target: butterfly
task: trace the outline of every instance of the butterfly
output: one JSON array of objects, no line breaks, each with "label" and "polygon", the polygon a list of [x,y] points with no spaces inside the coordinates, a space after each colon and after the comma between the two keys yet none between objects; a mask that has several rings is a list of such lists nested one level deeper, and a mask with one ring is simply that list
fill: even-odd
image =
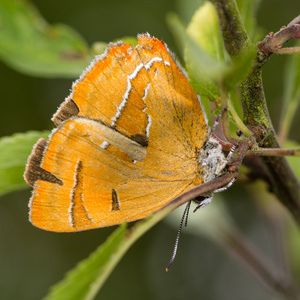
[{"label": "butterfly", "polygon": [[52,118],[57,128],[53,130],[48,139],[41,139],[36,143],[28,160],[24,176],[26,181],[34,188],[30,202],[30,220],[33,225],[46,230],[60,232],[73,232],[114,225],[141,219],[157,211],[177,197],[208,181],[212,180],[221,173],[227,162],[220,143],[211,133],[202,108],[200,99],[190,85],[187,76],[167,47],[165,43],[147,34],[141,34],[135,47],[127,43],[121,42],[109,44],[104,54],[96,57],[89,67],[73,85],[71,95],[66,98]]}]

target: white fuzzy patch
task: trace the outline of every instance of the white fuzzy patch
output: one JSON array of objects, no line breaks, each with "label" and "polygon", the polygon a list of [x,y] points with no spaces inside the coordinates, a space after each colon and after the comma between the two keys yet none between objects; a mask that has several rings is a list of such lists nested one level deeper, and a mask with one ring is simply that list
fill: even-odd
[{"label": "white fuzzy patch", "polygon": [[203,172],[204,182],[207,182],[213,179],[220,174],[225,167],[227,163],[227,160],[223,152],[222,147],[218,140],[210,136],[209,140],[207,142],[204,147],[201,151],[199,158],[199,162],[200,164],[203,168]]}]

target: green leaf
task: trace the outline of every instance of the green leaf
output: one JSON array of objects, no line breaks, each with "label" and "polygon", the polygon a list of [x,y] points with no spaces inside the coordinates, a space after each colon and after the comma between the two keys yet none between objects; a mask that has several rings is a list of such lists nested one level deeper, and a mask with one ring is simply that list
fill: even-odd
[{"label": "green leaf", "polygon": [[124,223],[115,230],[106,241],[87,258],[79,263],[75,268],[66,274],[66,278],[54,286],[52,288],[49,294],[43,300],[60,300],[64,299],[73,300],[82,300],[93,299],[95,295],[103,284],[120,258],[117,254],[124,246],[121,246],[126,238],[126,223]]},{"label": "green leaf", "polygon": [[96,42],[92,44],[92,49],[91,49],[94,54],[96,55],[100,55],[104,53],[108,44],[104,42]]},{"label": "green leaf", "polygon": [[[157,212],[151,215],[145,219],[136,223],[136,224],[126,231],[126,224],[121,225],[102,246],[101,246],[88,258],[82,262],[73,270],[68,273],[66,279],[56,285],[44,299],[45,300],[60,300],[64,299],[73,300],[89,300],[93,299],[115,267],[127,251],[139,238],[176,208],[189,201],[193,198],[193,191],[189,191],[189,192],[178,197]],[[202,185],[196,189],[198,194],[204,194],[208,192],[211,187]],[[233,180],[230,175],[226,180]]]},{"label": "green leaf", "polygon": [[205,3],[195,14],[186,30],[179,18],[174,14],[168,15],[168,22],[179,44],[184,56],[187,71],[190,78],[190,82],[197,93],[210,99],[210,100],[218,102],[220,97],[219,88],[219,83],[223,81],[225,86],[228,91],[234,88],[248,75],[251,70],[255,56],[256,51],[255,47],[250,48],[241,55],[241,58],[233,63],[231,61],[225,62],[223,52],[224,54],[223,42],[220,33],[217,14],[213,5],[209,3]]},{"label": "green leaf", "polygon": [[54,286],[44,300],[61,300],[65,299],[72,300],[90,300],[94,298],[118,263],[128,250],[139,238],[176,208],[187,201],[188,195],[179,197],[167,205],[162,209],[143,220],[136,223],[136,224],[126,231],[126,224],[122,224],[109,238],[106,242],[102,245],[89,257],[80,263],[72,270],[67,274],[65,279]]},{"label": "green leaf", "polygon": [[220,76],[220,73],[224,73],[224,65],[205,52],[187,33],[181,21],[176,14],[172,14],[174,13],[168,15],[167,21],[173,33],[175,39],[178,43],[180,48],[183,52],[187,71],[190,78],[190,82],[192,86],[198,94],[205,96],[213,101],[218,101],[219,97],[219,91],[216,78]]},{"label": "green leaf", "polygon": [[216,59],[220,61],[224,61],[224,46],[219,24],[218,15],[214,6],[211,2],[206,2],[195,12],[193,16],[191,21],[187,27],[187,32],[197,43],[204,51],[212,56]]},{"label": "green leaf", "polygon": [[87,66],[92,58],[85,42],[74,30],[64,25],[48,25],[38,12],[28,1],[20,0],[1,0],[0,11],[1,28],[0,35],[0,56],[3,61],[18,71],[28,74],[37,76],[52,77],[56,76],[65,77],[78,77]]},{"label": "green leaf", "polygon": [[4,137],[0,139],[0,195],[7,193],[11,191],[20,189],[24,188],[28,186],[24,180],[23,175],[28,157],[30,154],[34,145],[40,137],[46,138],[49,134],[48,130],[43,132],[29,132],[21,134],[22,133],[15,134],[9,137]]},{"label": "green leaf", "polygon": [[[99,55],[104,53],[106,49],[108,44],[104,42],[95,42],[92,46],[92,51],[95,55]],[[121,41],[125,43],[128,43],[134,46],[136,46],[138,43],[137,37],[129,36],[124,36],[123,38],[117,39],[113,41],[113,43],[117,43],[117,42]]]},{"label": "green leaf", "polygon": [[240,57],[240,59],[231,64],[227,71],[224,75],[224,83],[227,90],[230,90],[234,88],[244,79],[248,76],[253,66],[256,56],[256,46],[255,48],[254,46],[244,51]]},{"label": "green leaf", "polygon": [[119,39],[114,40],[115,44],[116,43],[120,41],[124,41],[122,42],[128,43],[134,46],[137,46],[138,45],[138,41],[137,37],[131,36],[125,36]]}]

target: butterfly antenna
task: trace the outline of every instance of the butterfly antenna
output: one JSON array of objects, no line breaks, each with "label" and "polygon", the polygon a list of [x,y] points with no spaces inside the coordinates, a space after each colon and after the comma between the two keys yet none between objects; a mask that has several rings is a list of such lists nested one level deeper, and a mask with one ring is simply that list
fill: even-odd
[{"label": "butterfly antenna", "polygon": [[169,262],[167,268],[166,266],[166,271],[170,271],[169,270],[173,263],[175,259],[177,251],[180,234],[182,229],[183,223],[184,221],[185,227],[187,226],[189,211],[191,203],[191,201],[190,200],[187,204],[182,217],[177,234],[174,247],[173,253],[171,258]]}]

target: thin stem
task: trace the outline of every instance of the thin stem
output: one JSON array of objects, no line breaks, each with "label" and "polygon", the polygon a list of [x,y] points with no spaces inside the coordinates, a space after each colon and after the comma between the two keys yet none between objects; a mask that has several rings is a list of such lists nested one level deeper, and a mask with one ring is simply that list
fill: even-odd
[{"label": "thin stem", "polygon": [[238,141],[236,139],[232,137],[230,130],[229,123],[228,103],[228,98],[226,90],[223,82],[220,82],[219,84],[221,100],[221,108],[223,112],[221,117],[221,121],[223,130],[223,133],[225,137],[230,143],[234,144]]},{"label": "thin stem", "polygon": [[251,153],[252,155],[265,156],[300,156],[300,150],[299,148],[291,149],[272,148],[258,148],[260,147],[252,149],[251,148]]},{"label": "thin stem", "polygon": [[242,49],[251,45],[252,44],[248,36],[238,10],[236,2],[233,0],[210,0],[215,6],[217,10],[222,31],[224,41],[226,49],[230,56],[234,59],[239,55]]},{"label": "thin stem", "polygon": [[268,287],[272,290],[274,290],[285,296],[288,299],[294,300],[299,299],[299,292],[294,286],[286,285],[277,274],[276,270],[273,269],[270,265],[266,263],[267,260],[263,257],[260,254],[255,247],[241,235],[237,232],[233,233],[227,235],[228,240],[225,242],[225,246],[228,252],[235,258],[242,262],[244,266],[254,274],[258,278]]},{"label": "thin stem", "polygon": [[279,54],[299,54],[300,52],[300,47],[288,47],[284,48],[280,48],[273,51],[274,53]]},{"label": "thin stem", "polygon": [[[262,182],[256,182],[249,190],[253,195],[254,200],[259,209],[260,213],[271,232],[271,237],[273,237],[273,243],[272,247],[274,250],[275,257],[275,261],[277,265],[277,278],[281,279],[280,283],[284,288],[292,300],[294,294],[294,298],[299,299],[299,291],[296,284],[293,279],[293,274],[288,256],[286,245],[287,240],[286,231],[287,221],[286,214],[284,214],[281,205],[275,203],[272,195],[267,190],[265,186]],[[260,192],[256,193],[258,189]]]},{"label": "thin stem", "polygon": [[229,99],[228,104],[229,110],[231,114],[233,119],[237,126],[245,135],[249,136],[253,136],[253,132],[250,131],[240,118],[237,113],[231,101]]}]

